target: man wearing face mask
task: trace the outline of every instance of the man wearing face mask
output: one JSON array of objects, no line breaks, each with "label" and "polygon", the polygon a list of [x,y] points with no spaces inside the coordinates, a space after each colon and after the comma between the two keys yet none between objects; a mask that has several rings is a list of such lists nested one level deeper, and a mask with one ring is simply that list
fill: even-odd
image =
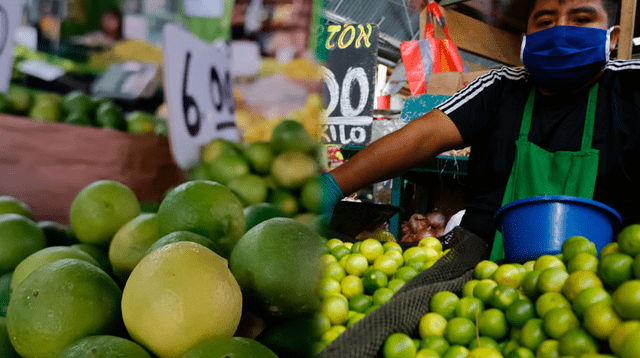
[{"label": "man wearing face mask", "polygon": [[502,68],[481,76],[427,114],[412,121],[402,129],[384,137],[368,146],[344,164],[323,177],[325,200],[328,210],[342,197],[368,185],[398,176],[433,159],[444,151],[473,146],[468,164],[467,207],[460,226],[480,236],[492,247],[491,260],[503,258],[502,238],[496,231],[494,214],[503,205],[521,198],[542,195],[570,195],[593,199],[611,206],[621,214],[624,225],[640,222],[640,106],[640,61],[609,60],[610,51],[615,48],[620,34],[620,26],[613,26],[618,6],[615,0],[531,0],[529,5],[527,31],[523,36],[521,56],[525,68]]}]

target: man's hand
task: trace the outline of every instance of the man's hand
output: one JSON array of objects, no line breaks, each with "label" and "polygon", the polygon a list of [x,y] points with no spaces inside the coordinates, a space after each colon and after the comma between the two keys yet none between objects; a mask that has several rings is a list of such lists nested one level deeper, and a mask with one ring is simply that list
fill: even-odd
[{"label": "man's hand", "polygon": [[327,224],[330,223],[333,213],[334,209],[336,205],[344,196],[340,188],[336,182],[331,174],[327,173],[322,173],[320,177],[320,181],[322,189],[322,203],[321,212],[325,219]]},{"label": "man's hand", "polygon": [[331,171],[331,175],[337,184],[342,194],[349,195],[366,186],[402,175],[412,169],[432,160],[439,154],[448,150],[464,148],[464,142],[456,126],[450,118],[441,111],[436,109],[412,121],[398,131],[389,134],[372,143],[342,165]]}]

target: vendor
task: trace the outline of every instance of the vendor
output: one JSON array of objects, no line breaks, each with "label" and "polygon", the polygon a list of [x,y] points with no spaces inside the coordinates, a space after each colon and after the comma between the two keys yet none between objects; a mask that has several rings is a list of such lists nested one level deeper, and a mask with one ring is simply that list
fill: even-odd
[{"label": "vendor", "polygon": [[491,260],[503,258],[502,238],[496,231],[494,215],[501,206],[518,199],[540,195],[568,195],[590,198],[611,206],[621,214],[624,226],[640,220],[640,61],[609,60],[610,51],[615,49],[620,33],[620,26],[614,26],[618,4],[613,0],[530,0],[528,12],[527,31],[522,40],[521,55],[524,68],[502,68],[483,75],[425,115],[414,120],[400,130],[375,141],[330,174],[323,174],[326,201],[331,208],[339,199],[364,187],[402,174],[431,160],[444,151],[472,146],[468,165],[467,206],[460,226],[478,235],[492,247]]}]

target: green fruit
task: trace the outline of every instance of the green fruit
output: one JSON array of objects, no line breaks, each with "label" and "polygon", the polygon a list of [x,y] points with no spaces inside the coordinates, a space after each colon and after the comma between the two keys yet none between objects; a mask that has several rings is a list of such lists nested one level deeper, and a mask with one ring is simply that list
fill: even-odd
[{"label": "green fruit", "polygon": [[323,198],[322,189],[322,185],[319,179],[315,178],[306,182],[302,187],[300,197],[300,201],[303,207],[309,211],[318,214],[322,214],[322,196]]},{"label": "green fruit", "polygon": [[145,256],[153,252],[162,247],[173,243],[187,241],[197,243],[204,246],[220,255],[221,250],[212,240],[201,235],[186,231],[176,231],[162,237],[150,246],[146,251]]},{"label": "green fruit", "polygon": [[188,179],[189,181],[200,180],[209,180],[209,172],[208,165],[204,163],[201,163],[190,169],[188,175]]},{"label": "green fruit", "polygon": [[4,316],[0,318],[0,358],[20,358],[20,357],[13,347],[7,331],[6,320]]},{"label": "green fruit", "polygon": [[36,104],[29,112],[29,117],[38,122],[60,122],[62,118],[61,110],[58,104],[53,102],[49,103]]},{"label": "green fruit", "polygon": [[293,151],[289,151],[281,154],[276,157],[272,165],[271,174],[274,178],[276,182],[280,187],[288,189],[295,189],[299,188],[311,178],[317,175],[319,169],[318,164],[314,159],[307,155],[300,152]]},{"label": "green fruit", "polygon": [[225,358],[229,357],[238,358],[279,358],[271,350],[264,345],[250,338],[238,337],[232,337],[228,338],[219,338],[204,341],[196,345],[184,354],[181,358]]},{"label": "green fruit", "polygon": [[[273,356],[266,351],[258,351],[259,347],[255,347],[254,355],[248,355],[246,356],[237,354],[232,357],[245,357],[249,358],[258,357],[270,358],[278,356],[279,357],[310,357],[314,339],[314,320],[304,315],[278,323],[276,322],[264,330],[256,339],[257,342],[249,342],[262,344],[262,348],[267,348],[273,352]],[[353,319],[358,319],[355,315]],[[219,356],[219,358],[224,358],[224,356]],[[248,343],[247,347],[251,347]]]},{"label": "green fruit", "polygon": [[77,243],[77,241],[68,227],[64,225],[55,222],[47,221],[42,221],[37,223],[37,226],[42,229],[46,237],[47,245],[48,247],[53,246],[69,246],[73,244]]},{"label": "green fruit", "polygon": [[122,293],[116,282],[102,270],[87,262],[75,259],[64,259],[41,266],[26,277],[12,294],[7,313],[7,327],[13,346],[21,356],[29,358],[55,358],[64,348],[81,338],[92,335],[117,333],[122,327],[120,304]]},{"label": "green fruit", "polygon": [[163,200],[157,214],[160,230],[160,235],[164,236],[176,231],[189,231],[207,237],[216,243],[223,252],[223,257],[228,258],[235,244],[245,232],[246,226],[242,203],[229,189],[217,183],[209,181],[191,181],[180,185],[170,192]]},{"label": "green fruit", "polygon": [[46,247],[46,238],[42,230],[38,227],[36,223],[18,214],[5,214],[0,216],[0,272],[10,272],[24,259],[30,255]]},{"label": "green fruit", "polygon": [[291,120],[284,120],[273,129],[272,134],[271,142],[274,149],[278,153],[291,150],[295,151],[306,152],[314,148],[315,143],[302,124],[299,122]]},{"label": "green fruit", "polygon": [[45,248],[34,253],[23,260],[19,263],[13,272],[11,286],[12,291],[17,290],[19,284],[31,273],[41,266],[63,259],[78,259],[92,264],[97,267],[100,267],[97,261],[87,253],[65,246],[54,246]]},{"label": "green fruit", "polygon": [[127,132],[131,133],[140,134],[146,134],[154,132],[155,120],[153,116],[147,113],[139,111],[131,112],[126,119]]},{"label": "green fruit", "polygon": [[254,227],[262,222],[272,218],[279,217],[285,217],[285,214],[276,206],[272,204],[266,203],[258,203],[247,207],[243,210],[245,218],[247,231]]},{"label": "green fruit", "polygon": [[29,219],[33,219],[33,214],[32,216],[31,209],[25,203],[19,200],[9,196],[0,196],[0,215],[4,214],[8,214],[12,213],[21,215]]},{"label": "green fruit", "polygon": [[96,116],[96,122],[99,127],[115,129],[123,131],[127,129],[127,123],[124,117],[123,111],[111,103],[103,103],[98,109]]},{"label": "green fruit", "polygon": [[237,154],[233,154],[231,155],[226,155],[220,156],[213,160],[209,165],[209,176],[212,180],[226,186],[232,179],[246,175],[250,173],[249,165],[243,157]]},{"label": "green fruit", "polygon": [[85,113],[79,112],[72,112],[65,118],[64,122],[68,124],[74,125],[87,126],[91,126],[92,124],[90,117]]},{"label": "green fruit", "polygon": [[249,163],[255,172],[261,174],[268,174],[271,168],[274,158],[274,153],[272,148],[270,144],[266,142],[255,142],[250,144],[244,149],[242,153]]},{"label": "green fruit", "polygon": [[9,114],[14,111],[13,110],[13,106],[11,100],[4,95],[5,94],[0,94],[0,113]]},{"label": "green fruit", "polygon": [[8,91],[6,95],[7,99],[11,102],[12,112],[18,114],[26,114],[31,106],[32,101],[32,97],[30,93],[26,89],[17,87],[11,87]]},{"label": "green fruit", "polygon": [[201,155],[203,162],[209,164],[219,157],[226,156],[236,155],[240,154],[236,143],[223,139],[219,138],[213,140],[206,145],[202,150]]},{"label": "green fruit", "polygon": [[[274,218],[263,222],[253,228],[243,235],[234,248],[229,261],[231,270],[239,284],[248,297],[252,297],[271,314],[285,315],[303,312],[312,312],[317,308],[319,299],[316,294],[322,274],[320,259],[324,246],[317,233],[292,219],[286,218]],[[295,271],[290,269],[296,267]]]},{"label": "green fruit", "polygon": [[275,190],[271,195],[269,199],[269,203],[275,206],[281,210],[287,217],[293,217],[299,210],[298,202],[295,197],[291,192],[284,190]]},{"label": "green fruit", "polygon": [[239,198],[245,207],[247,206],[265,202],[268,194],[268,190],[262,178],[253,174],[247,174],[231,179],[228,183],[227,187]]},{"label": "green fruit", "polygon": [[115,358],[128,357],[151,358],[151,356],[143,347],[132,341],[120,337],[105,335],[97,335],[83,338],[68,346],[58,354],[57,358]]},{"label": "green fruit", "polygon": [[63,108],[69,113],[76,113],[83,114],[87,116],[91,115],[93,108],[93,102],[90,96],[80,91],[73,91],[65,96],[62,102]]},{"label": "green fruit", "polygon": [[0,316],[5,317],[7,311],[7,307],[9,303],[11,292],[11,284],[13,273],[6,273],[0,277]]},{"label": "green fruit", "polygon": [[69,247],[84,252],[88,254],[92,257],[99,263],[101,268],[110,275],[112,275],[113,271],[109,260],[108,253],[105,247],[92,244],[82,243],[74,244]]}]

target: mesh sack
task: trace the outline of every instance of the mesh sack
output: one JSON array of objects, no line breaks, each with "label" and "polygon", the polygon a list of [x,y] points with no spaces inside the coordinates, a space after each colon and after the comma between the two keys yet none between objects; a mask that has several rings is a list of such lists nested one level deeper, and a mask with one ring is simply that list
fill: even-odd
[{"label": "mesh sack", "polygon": [[476,235],[460,227],[456,227],[451,233],[449,240],[451,251],[440,259],[430,268],[417,275],[403,286],[388,302],[360,320],[343,333],[324,349],[317,357],[324,358],[369,358],[378,357],[385,339],[392,333],[400,332],[412,335],[417,332],[420,319],[429,311],[429,301],[434,294],[441,291],[459,292],[465,283],[472,279],[474,266],[486,257],[484,252],[488,250],[488,245]]}]

